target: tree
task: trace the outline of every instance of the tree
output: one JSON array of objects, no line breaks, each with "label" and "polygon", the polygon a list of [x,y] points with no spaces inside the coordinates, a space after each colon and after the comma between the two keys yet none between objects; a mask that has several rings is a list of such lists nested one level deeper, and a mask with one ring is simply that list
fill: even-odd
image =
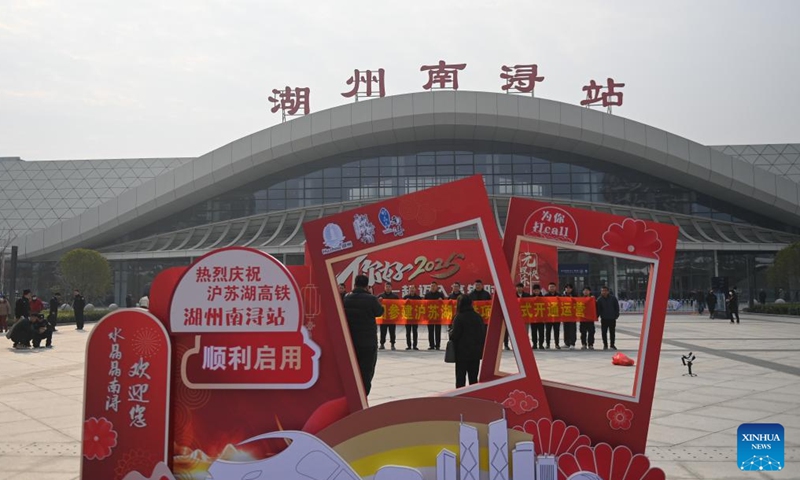
[{"label": "tree", "polygon": [[73,289],[77,289],[88,299],[102,299],[106,293],[110,290],[112,282],[112,274],[110,265],[106,258],[96,251],[88,249],[75,249],[62,256],[59,263],[61,282],[67,290],[66,295]]},{"label": "tree", "polygon": [[786,247],[777,253],[773,265],[768,272],[768,278],[770,285],[776,288],[781,288],[789,292],[800,290],[800,241]]}]

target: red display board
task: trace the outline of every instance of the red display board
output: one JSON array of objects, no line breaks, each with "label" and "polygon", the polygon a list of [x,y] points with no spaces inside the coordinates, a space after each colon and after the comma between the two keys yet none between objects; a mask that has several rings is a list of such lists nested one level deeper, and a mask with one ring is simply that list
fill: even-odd
[{"label": "red display board", "polygon": [[[595,441],[627,446],[635,453],[644,453],[654,394],[670,284],[678,234],[678,227],[574,208],[557,206],[527,199],[511,198],[503,241],[505,256],[514,271],[521,252],[528,250],[532,244],[569,249],[643,262],[650,265],[649,280],[640,337],[634,384],[630,396],[548,381],[544,382],[554,417],[576,426]],[[490,324],[486,358],[494,359],[490,352],[502,332],[494,318]],[[487,366],[481,370],[482,380],[493,379],[492,369]]]},{"label": "red display board", "polygon": [[170,400],[170,361],[171,345],[166,331],[158,319],[142,309],[125,309],[109,314],[92,328],[86,347],[86,375],[84,399],[83,448],[81,475],[83,479],[108,478],[121,478],[125,472],[150,468],[158,462],[169,461],[168,416]]},{"label": "red display board", "polygon": [[404,247],[415,248],[421,240],[463,228],[471,228],[478,231],[485,261],[491,275],[482,281],[495,285],[494,306],[497,316],[492,321],[500,328],[508,327],[519,367],[519,373],[442,394],[458,395],[491,400],[500,403],[507,401],[512,392],[521,392],[528,397],[530,408],[509,412],[509,422],[522,425],[523,421],[550,417],[550,411],[541,386],[541,382],[527,338],[526,329],[516,299],[514,285],[501,246],[501,240],[482,178],[474,176],[469,178],[340,213],[304,224],[308,258],[324,304],[335,308],[326,309],[322,317],[326,323],[338,325],[333,331],[335,343],[347,346],[333,351],[342,370],[353,383],[345,386],[350,411],[358,411],[368,406],[363,386],[356,372],[355,356],[337,286],[334,266],[346,264],[362,255]]}]

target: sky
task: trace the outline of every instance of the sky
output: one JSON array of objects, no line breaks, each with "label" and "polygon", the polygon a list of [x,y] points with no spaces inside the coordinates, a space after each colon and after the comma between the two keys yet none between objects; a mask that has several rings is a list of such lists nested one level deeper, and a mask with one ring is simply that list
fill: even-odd
[{"label": "sky", "polygon": [[428,76],[419,67],[440,61],[468,64],[459,77],[460,90],[500,92],[500,66],[508,64],[537,64],[544,81],[536,86],[536,96],[576,104],[585,97],[581,87],[591,80],[624,82],[624,104],[613,113],[707,144],[800,143],[800,2],[790,1],[502,1],[316,1],[259,1],[139,0],[132,2],[36,0],[0,0],[0,155],[30,160],[199,156],[232,141],[281,122],[267,99],[273,87],[310,87],[312,113],[353,101],[341,96],[354,69],[385,69],[387,95],[420,92]]}]

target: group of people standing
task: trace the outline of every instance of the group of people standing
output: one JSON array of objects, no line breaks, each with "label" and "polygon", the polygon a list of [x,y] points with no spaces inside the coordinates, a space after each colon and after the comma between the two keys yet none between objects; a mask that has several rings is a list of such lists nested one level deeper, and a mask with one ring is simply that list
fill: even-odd
[{"label": "group of people standing", "polygon": [[[382,294],[374,295],[367,276],[358,274],[355,279],[353,292],[347,293],[344,283],[338,286],[365,391],[369,395],[377,361],[378,350],[386,350],[387,333],[391,350],[396,350],[396,325],[381,325],[379,341],[376,319],[384,314],[383,300],[398,300],[402,298],[394,291],[391,281],[384,283]],[[456,300],[456,313],[448,328],[449,340],[454,344],[455,358],[456,388],[476,383],[486,335],[486,326],[481,316],[474,308],[474,302],[493,299],[480,280],[476,280],[473,290],[467,294],[463,293],[461,284],[457,282],[452,285],[452,291],[446,295],[435,280],[423,297],[419,294],[415,286],[411,285],[403,300]],[[597,314],[601,324],[601,332],[604,349],[616,350],[615,341],[615,326],[620,314],[619,302],[610,292],[607,286],[603,286],[599,296],[595,298]],[[568,349],[575,349],[579,329],[582,350],[594,350],[595,334],[595,322],[563,322],[564,344]],[[531,323],[531,336],[533,349],[549,349],[554,339],[555,348],[560,350],[561,323]],[[531,293],[526,292],[523,284],[517,284],[516,297],[548,296],[576,296],[572,284],[566,284],[563,291],[559,293],[557,285],[551,282],[544,293],[539,285],[533,285]],[[441,325],[428,325],[428,350],[441,350]],[[406,350],[418,350],[418,325],[406,325]],[[583,297],[593,297],[591,287],[583,288]],[[504,341],[506,350],[510,348],[507,332]]]},{"label": "group of people standing", "polygon": [[[535,323],[530,325],[532,346],[534,350],[551,349],[551,340],[554,340],[555,349],[561,350],[560,339],[561,327],[563,323],[564,343],[568,349],[574,350],[577,342],[577,334],[579,330],[582,350],[594,350],[595,336],[596,331],[594,322],[585,321],[583,322],[567,322]],[[601,324],[601,334],[604,350],[609,350],[609,339],[611,349],[616,351],[615,340],[615,334],[616,322],[620,315],[619,302],[610,292],[609,288],[603,285],[599,296],[595,298],[597,314]],[[520,283],[516,284],[516,291],[517,297],[578,297],[572,284],[565,284],[563,291],[559,293],[557,285],[551,281],[548,286],[547,292],[543,292],[540,284],[533,284],[532,289],[532,294],[525,292],[524,284]],[[582,290],[583,297],[593,297],[591,288],[587,286]],[[508,333],[504,340],[506,350],[511,348],[508,343]]]},{"label": "group of people standing", "polygon": [[[40,348],[52,348],[52,338],[53,332],[57,331],[58,312],[62,302],[60,293],[55,293],[48,303],[48,315],[45,319],[43,311],[46,305],[34,294],[30,290],[26,289],[14,305],[13,316],[15,320],[12,326],[8,326],[8,319],[13,315],[8,300],[0,295],[0,328],[12,342],[15,349]],[[77,330],[84,330],[84,310],[87,303],[78,290],[74,290],[72,304]]]},{"label": "group of people standing", "polygon": [[[699,290],[694,293],[695,310],[702,316],[706,307],[709,311],[709,318],[713,319],[716,311],[718,302],[717,295],[713,289],[709,289],[707,293]],[[735,323],[740,323],[739,314],[739,294],[736,286],[724,293],[725,308],[726,316],[730,319],[730,323],[734,323],[735,316]],[[760,296],[759,298],[762,303],[765,301],[766,295],[765,293],[762,301]]]}]

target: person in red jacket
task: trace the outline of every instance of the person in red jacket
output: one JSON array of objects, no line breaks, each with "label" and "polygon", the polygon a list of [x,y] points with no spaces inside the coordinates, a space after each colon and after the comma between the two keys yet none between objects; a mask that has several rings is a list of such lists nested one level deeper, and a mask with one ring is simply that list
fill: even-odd
[{"label": "person in red jacket", "polygon": [[41,312],[44,308],[44,304],[40,298],[36,295],[32,295],[30,303],[30,310],[31,314],[37,313],[37,314]]}]

